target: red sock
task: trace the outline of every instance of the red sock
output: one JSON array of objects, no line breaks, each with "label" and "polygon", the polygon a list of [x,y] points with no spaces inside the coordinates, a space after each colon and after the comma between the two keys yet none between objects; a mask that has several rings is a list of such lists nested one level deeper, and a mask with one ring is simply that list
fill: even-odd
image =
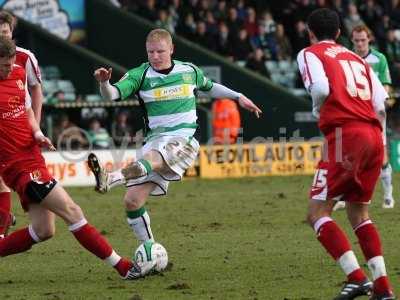
[{"label": "red sock", "polygon": [[[332,219],[323,223],[318,229],[318,239],[323,246],[336,262],[342,255],[351,250],[351,246],[349,240],[341,229]],[[347,275],[347,280],[350,282],[361,282],[367,278],[363,270],[359,268]]]},{"label": "red sock", "polygon": [[[383,253],[380,239],[379,234],[372,222],[368,220],[362,223],[355,228],[355,233],[358,238],[360,246],[367,262],[371,259],[375,257],[382,257]],[[391,292],[390,284],[387,276],[380,276],[376,278],[377,276],[373,274],[374,282],[374,292],[378,294],[389,293]],[[378,262],[383,265],[376,266],[376,269],[384,269],[386,274],[386,272],[383,260]],[[374,271],[371,272],[374,273]]]},{"label": "red sock", "polygon": [[108,242],[96,229],[96,228],[87,223],[86,224],[74,231],[73,232],[75,237],[83,247],[98,257],[103,260],[111,255],[113,250],[111,246]]},{"label": "red sock", "polygon": [[347,275],[347,278],[349,282],[363,282],[367,277],[363,270],[360,268]]},{"label": "red sock", "polygon": [[[105,260],[104,259],[115,256],[119,257],[113,250],[113,249],[106,239],[96,230],[96,228],[87,223],[86,224],[73,231],[75,237],[83,247],[101,259]],[[121,258],[116,264],[112,263],[113,267],[117,270],[120,275],[124,277],[134,264],[127,259]],[[74,225],[71,226],[74,227]]]},{"label": "red sock", "polygon": [[120,259],[120,260],[114,267],[122,277],[125,277],[128,271],[132,268],[133,264],[130,260],[123,258]]},{"label": "red sock", "polygon": [[0,256],[2,257],[26,251],[30,249],[35,243],[29,232],[28,226],[25,228],[21,229],[14,232],[2,239],[0,239]]},{"label": "red sock", "polygon": [[335,261],[341,257],[347,251],[351,250],[351,246],[345,234],[336,223],[332,220],[323,224],[319,229],[317,238],[327,251],[331,255]]},{"label": "red sock", "polygon": [[11,193],[9,192],[3,192],[1,193],[0,194],[0,235],[4,235],[8,229],[9,226],[11,221],[10,211],[11,209]]}]

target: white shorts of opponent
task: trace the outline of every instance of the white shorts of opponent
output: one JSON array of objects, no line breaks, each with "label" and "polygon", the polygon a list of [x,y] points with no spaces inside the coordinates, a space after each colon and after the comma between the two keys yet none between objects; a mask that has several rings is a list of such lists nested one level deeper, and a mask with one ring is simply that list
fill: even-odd
[{"label": "white shorts of opponent", "polygon": [[152,150],[158,151],[161,155],[169,168],[164,171],[158,172],[153,171],[145,177],[140,178],[127,181],[126,187],[129,187],[139,185],[150,182],[154,183],[156,186],[149,195],[156,196],[166,195],[168,189],[169,181],[177,181],[181,180],[184,173],[196,160],[200,146],[198,142],[194,137],[168,136],[159,136],[148,141],[142,148],[137,150],[137,160],[143,158],[146,154]]}]

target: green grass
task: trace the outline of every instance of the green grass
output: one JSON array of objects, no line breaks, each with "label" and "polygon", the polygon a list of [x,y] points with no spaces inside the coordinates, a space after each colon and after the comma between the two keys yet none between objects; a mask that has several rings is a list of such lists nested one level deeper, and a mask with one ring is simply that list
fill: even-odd
[{"label": "green grass", "polygon": [[[167,248],[173,267],[169,272],[132,282],[122,281],[112,269],[81,249],[62,222],[58,220],[56,236],[51,240],[35,246],[29,252],[1,259],[0,287],[2,299],[128,299],[132,300],[225,299],[266,299],[281,300],[331,299],[338,292],[344,277],[339,269],[318,243],[312,230],[304,223],[310,177],[264,177],[255,179],[221,180],[189,180],[171,185],[168,197],[151,198],[147,206],[152,219],[152,228],[157,240]],[[122,201],[124,189],[117,189],[106,195],[98,195],[88,188],[69,188],[69,192],[84,210],[89,221],[101,230],[120,254],[130,257],[138,244],[126,223]],[[400,201],[393,210],[381,210],[381,190],[379,186],[370,212],[381,233],[385,249],[388,271],[396,292],[400,295],[400,264],[398,248],[400,232],[399,219]],[[355,238],[345,220],[343,212],[337,212],[335,217],[349,233],[360,262],[364,263]],[[27,223],[26,216],[15,200],[14,205],[19,227]],[[399,182],[400,175],[393,180]]]}]

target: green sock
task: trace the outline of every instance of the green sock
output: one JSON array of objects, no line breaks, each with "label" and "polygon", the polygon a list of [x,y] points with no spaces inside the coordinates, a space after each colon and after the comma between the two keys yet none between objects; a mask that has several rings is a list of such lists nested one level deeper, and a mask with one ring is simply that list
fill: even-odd
[{"label": "green sock", "polygon": [[134,211],[126,211],[127,217],[127,221],[129,225],[133,231],[137,239],[142,243],[149,240],[154,241],[154,240],[150,225],[150,218],[144,206]]},{"label": "green sock", "polygon": [[139,159],[141,160],[136,161],[143,166],[146,171],[147,174],[150,174],[151,173],[153,169],[152,168],[151,162],[147,160],[143,159]]}]

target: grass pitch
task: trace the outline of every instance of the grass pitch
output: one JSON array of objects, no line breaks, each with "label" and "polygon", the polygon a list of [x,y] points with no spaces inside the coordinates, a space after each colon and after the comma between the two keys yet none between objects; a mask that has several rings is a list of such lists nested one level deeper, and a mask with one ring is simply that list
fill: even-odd
[{"label": "grass pitch", "polygon": [[[33,247],[29,252],[1,259],[1,275],[0,279],[1,299],[127,299],[131,300],[226,299],[256,299],[291,300],[332,299],[339,290],[344,277],[339,269],[318,243],[312,230],[304,222],[307,203],[307,195],[311,177],[266,177],[253,179],[221,180],[189,180],[171,185],[168,197],[151,198],[147,205],[156,239],[166,247],[173,267],[165,273],[130,282],[122,281],[110,267],[80,248],[61,220],[57,222],[57,233],[53,239]],[[130,257],[138,244],[126,223],[122,201],[124,189],[117,189],[106,195],[98,195],[89,188],[69,188],[69,192],[84,210],[89,221],[96,226],[109,240],[120,254]],[[400,260],[399,252],[400,220],[399,174],[394,179],[397,203],[393,210],[382,210],[381,205],[382,192],[379,185],[370,213],[381,232],[388,271],[396,292],[400,295]],[[345,214],[342,210],[333,215],[349,234],[360,263],[364,262],[355,238],[345,220]],[[19,228],[28,223],[26,217],[14,197],[14,206]]]}]

